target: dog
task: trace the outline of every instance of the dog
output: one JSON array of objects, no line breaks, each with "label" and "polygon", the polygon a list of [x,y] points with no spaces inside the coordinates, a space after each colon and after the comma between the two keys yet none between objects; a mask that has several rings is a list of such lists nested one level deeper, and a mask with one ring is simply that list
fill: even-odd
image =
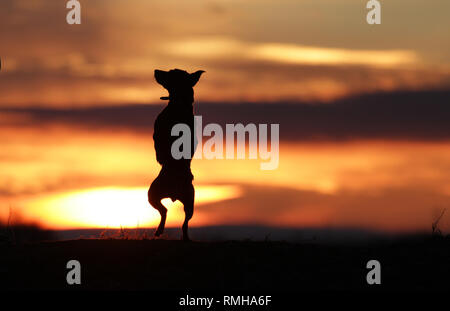
[{"label": "dog", "polygon": [[[188,241],[188,222],[193,217],[194,207],[195,190],[193,184],[193,175],[190,167],[192,158],[195,152],[196,146],[196,141],[194,133],[194,114],[193,110],[194,96],[193,87],[196,85],[204,71],[201,70],[190,74],[184,70],[174,69],[169,71],[155,70],[154,74],[155,80],[169,92],[169,97],[161,97],[162,100],[169,100],[168,104],[158,116],[155,121],[154,126],[154,132],[153,136],[157,162],[162,166],[160,173],[150,186],[148,193],[148,200],[152,207],[158,210],[161,216],[161,221],[155,233],[156,238],[164,232],[167,210],[160,201],[164,198],[169,198],[173,201],[178,200],[184,204],[185,219],[182,226],[183,240]],[[178,137],[171,135],[171,131],[174,125],[181,123],[188,125],[191,131],[191,156],[187,159],[174,159],[171,152],[171,147],[173,143]]]}]

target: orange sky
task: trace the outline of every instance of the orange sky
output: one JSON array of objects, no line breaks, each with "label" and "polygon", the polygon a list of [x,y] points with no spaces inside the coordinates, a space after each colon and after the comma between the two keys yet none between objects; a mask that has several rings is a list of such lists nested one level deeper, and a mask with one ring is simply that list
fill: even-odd
[{"label": "orange sky", "polygon": [[[450,146],[446,143],[406,143],[379,141],[357,141],[344,143],[282,143],[280,147],[280,166],[275,171],[260,171],[259,166],[260,160],[194,160],[192,165],[198,192],[196,214],[192,225],[255,223],[271,225],[359,227],[395,231],[428,230],[435,213],[450,203],[450,184],[448,177],[450,166]],[[146,205],[146,191],[151,180],[157,175],[159,167],[155,161],[151,135],[140,135],[124,131],[89,131],[58,126],[41,128],[2,130],[1,139],[7,146],[0,151],[3,193],[1,197],[2,217],[6,218],[9,205],[26,220],[57,228],[96,226],[105,227],[154,225],[157,220],[157,212]],[[183,219],[182,209],[177,205],[169,209],[168,225],[177,225]],[[446,219],[442,226],[449,228]]]},{"label": "orange sky", "polygon": [[449,1],[386,1],[382,6],[383,21],[381,25],[372,26],[366,23],[364,2],[353,0],[258,0],[242,1],[238,0],[192,1],[159,0],[153,1],[138,0],[82,1],[82,24],[74,26],[66,25],[65,16],[67,12],[64,4],[49,0],[3,0],[0,5],[0,56],[4,62],[0,80],[0,105],[29,106],[73,106],[156,102],[161,94],[160,88],[152,82],[154,68],[169,69],[177,67],[191,71],[205,69],[208,77],[196,88],[198,101],[276,101],[281,99],[328,100],[359,93],[405,89],[411,90],[448,87],[450,79],[450,40],[448,34],[450,24],[447,13],[450,9]]},{"label": "orange sky", "polygon": [[[206,72],[196,87],[196,110],[212,113],[222,102],[218,115],[236,116],[236,122],[257,120],[280,124],[280,165],[275,171],[260,171],[260,160],[194,160],[192,165],[198,194],[193,226],[221,224],[259,224],[301,227],[356,227],[394,231],[430,230],[433,217],[450,204],[450,153],[446,101],[450,87],[449,1],[383,1],[382,6],[382,25],[371,26],[366,23],[365,1],[347,0],[220,0],[210,1],[82,0],[82,25],[67,26],[65,2],[49,0],[2,0],[0,4],[0,55],[2,62],[0,77],[0,219],[7,219],[10,206],[16,217],[52,228],[140,226],[155,226],[158,214],[146,204],[146,189],[160,168],[155,159],[151,131],[154,115],[138,120],[118,113],[111,107],[129,107],[133,104],[161,104],[159,97],[167,94],[153,79],[153,69],[181,68],[190,71],[202,69]],[[179,205],[170,207],[168,225],[180,225],[183,215]],[[263,109],[262,101],[286,110],[283,114],[272,114]],[[302,103],[313,103],[293,112],[283,102],[298,106]],[[252,102],[254,108],[243,111],[240,102]],[[383,94],[400,94],[389,103]],[[450,231],[448,216],[440,225]],[[365,99],[352,96],[376,94]],[[348,105],[339,101],[350,97]],[[83,109],[106,107],[98,111]],[[10,109],[25,109],[19,113]]]}]

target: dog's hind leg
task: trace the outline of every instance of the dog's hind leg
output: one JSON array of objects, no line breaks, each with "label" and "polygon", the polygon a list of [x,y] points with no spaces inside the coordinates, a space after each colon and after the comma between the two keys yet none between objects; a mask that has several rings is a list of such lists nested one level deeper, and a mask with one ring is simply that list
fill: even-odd
[{"label": "dog's hind leg", "polygon": [[188,223],[191,218],[192,218],[194,210],[194,205],[195,191],[193,185],[191,185],[189,189],[186,192],[182,199],[179,200],[184,204],[185,218],[182,228],[183,234],[183,240],[185,241],[189,241],[188,228]]},{"label": "dog's hind leg", "polygon": [[148,200],[149,202],[152,206],[153,207],[158,210],[161,216],[161,220],[159,225],[155,233],[156,238],[157,237],[161,235],[163,233],[165,225],[167,213],[167,210],[161,202],[162,196],[162,195],[158,193],[155,188],[151,187],[150,188],[148,194]]}]

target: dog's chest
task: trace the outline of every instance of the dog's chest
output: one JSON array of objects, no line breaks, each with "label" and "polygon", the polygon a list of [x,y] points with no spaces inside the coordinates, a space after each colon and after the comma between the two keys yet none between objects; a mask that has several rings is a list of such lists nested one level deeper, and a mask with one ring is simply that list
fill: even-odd
[{"label": "dog's chest", "polygon": [[171,130],[174,125],[182,123],[187,125],[192,128],[194,120],[194,115],[192,110],[186,109],[178,109],[175,107],[167,106],[159,115],[155,123],[155,128],[158,127]]}]

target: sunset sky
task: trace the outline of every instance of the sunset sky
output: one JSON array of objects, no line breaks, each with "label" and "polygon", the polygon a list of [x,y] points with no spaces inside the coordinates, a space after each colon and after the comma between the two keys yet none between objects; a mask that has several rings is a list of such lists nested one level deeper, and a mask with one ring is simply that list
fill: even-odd
[{"label": "sunset sky", "polygon": [[[195,88],[195,111],[208,123],[280,123],[280,146],[279,167],[272,171],[260,171],[261,160],[193,160],[192,167],[198,196],[192,226],[228,224],[261,224],[270,226],[361,228],[385,231],[429,231],[433,220],[443,208],[450,206],[450,3],[446,1],[382,1],[382,25],[367,25],[366,20],[366,1],[348,0],[217,0],[213,1],[137,0],[82,0],[82,25],[67,25],[65,1],[41,0],[1,0],[0,5],[0,143],[0,219],[6,220],[11,209],[14,218],[52,228],[121,227],[156,226],[159,214],[147,204],[147,188],[161,169],[155,158],[152,136],[153,122],[165,103],[158,99],[168,93],[154,81],[153,70],[185,69],[190,72],[202,69],[206,71]],[[179,226],[184,215],[180,204],[169,204],[168,226]],[[450,216],[446,213],[440,227],[450,231]]]}]

